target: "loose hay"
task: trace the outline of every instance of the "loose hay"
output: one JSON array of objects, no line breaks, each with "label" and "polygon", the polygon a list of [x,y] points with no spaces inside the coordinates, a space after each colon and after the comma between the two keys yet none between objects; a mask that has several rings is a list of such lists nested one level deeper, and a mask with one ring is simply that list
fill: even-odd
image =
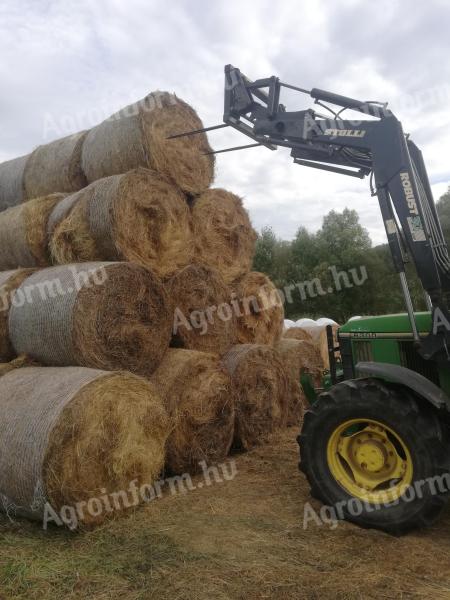
[{"label": "loose hay", "polygon": [[224,356],[224,363],[232,378],[234,384],[236,396],[236,421],[233,447],[248,450],[266,441],[269,434],[286,425],[288,409],[288,379],[280,356],[276,350],[268,346],[260,345],[245,344],[235,346]]},{"label": "loose hay", "polygon": [[0,164],[0,211],[19,204],[24,200],[25,196],[24,183],[23,184],[24,171],[29,155],[27,155]]},{"label": "loose hay", "polygon": [[314,344],[305,340],[291,339],[284,338],[277,344],[276,349],[281,355],[288,378],[289,392],[288,415],[287,426],[302,425],[305,408],[308,404],[307,399],[302,389],[300,382],[302,371],[304,370],[311,374],[315,386],[319,387],[322,372],[321,357],[319,352]]},{"label": "loose hay", "polygon": [[153,92],[140,101],[123,109],[91,130],[88,134],[83,146],[82,159],[83,170],[90,182],[109,176],[126,172],[140,166],[152,168],[169,178],[186,193],[198,194],[205,190],[212,182],[214,174],[214,157],[203,153],[211,151],[205,134],[199,134],[194,136],[168,140],[169,135],[202,128],[203,124],[194,110],[187,104],[172,94],[165,92]]},{"label": "loose hay", "polygon": [[64,199],[54,210],[49,220],[50,248],[54,263],[60,264],[98,260],[126,260],[151,268],[154,273],[166,277],[190,262],[194,252],[190,212],[182,192],[155,171],[141,168],[122,175],[111,176],[95,182],[83,190]]},{"label": "loose hay", "polygon": [[58,516],[65,515],[69,526],[77,526],[73,515],[60,511],[64,506],[71,507],[80,525],[94,525],[142,499],[131,495],[130,484],[134,481],[137,487],[153,484],[164,464],[164,447],[169,431],[168,418],[156,389],[151,383],[128,373],[112,373],[76,367],[60,368],[29,367],[12,371],[0,378],[0,403],[2,415],[0,422],[0,491],[3,507],[7,507],[9,513],[43,520],[48,502]]},{"label": "loose hay", "polygon": [[172,423],[172,430],[167,444],[166,459],[167,468],[173,473],[192,473],[201,469],[200,461],[205,461],[208,466],[223,461],[228,454],[233,439],[234,425],[234,396],[230,377],[220,362],[218,356],[214,354],[180,349],[169,349],[159,367],[151,378],[163,398]]},{"label": "loose hay", "polygon": [[14,298],[14,294],[17,289],[34,271],[33,269],[24,269],[20,270],[0,272],[0,362],[5,363],[11,361],[16,355],[10,340],[9,325],[9,312]]},{"label": "loose hay", "polygon": [[144,268],[130,263],[88,263],[79,265],[60,266],[42,270],[30,276],[15,292],[15,300],[9,311],[9,334],[12,346],[17,354],[26,354],[43,364],[54,366],[76,365],[111,370],[123,368],[138,374],[148,375],[158,366],[169,343],[171,332],[171,317],[167,296],[160,280]]},{"label": "loose hay", "polygon": [[86,186],[87,182],[81,167],[81,157],[82,145],[88,132],[84,131],[38,147],[31,153],[24,172],[24,185],[26,198],[31,199],[47,195],[56,192],[64,192],[68,193],[76,191]]},{"label": "loose hay", "polygon": [[16,269],[22,267],[44,267],[50,265],[50,257],[48,252],[47,223],[50,213],[59,201],[64,198],[64,194],[53,194],[40,198],[34,199],[0,213],[0,270]]},{"label": "loose hay", "polygon": [[273,345],[279,341],[282,335],[284,326],[284,311],[283,302],[276,287],[266,275],[258,272],[249,272],[231,286],[239,306],[238,327],[238,341],[242,344],[249,343]]},{"label": "loose hay", "polygon": [[219,273],[213,269],[200,265],[189,265],[174,275],[167,283],[167,292],[174,306],[173,333],[172,345],[178,347],[222,354],[226,352],[236,341],[237,330],[236,316],[230,302],[230,294],[229,290]]},{"label": "loose hay", "polygon": [[214,268],[220,272],[226,283],[230,283],[241,277],[250,270],[255,252],[256,234],[252,227],[248,214],[242,204],[242,200],[234,194],[222,189],[210,189],[197,198],[192,206],[193,227],[197,249],[198,261]]},{"label": "loose hay", "polygon": [[307,331],[303,328],[299,327],[292,327],[283,332],[283,338],[309,341],[313,341],[312,335]]}]

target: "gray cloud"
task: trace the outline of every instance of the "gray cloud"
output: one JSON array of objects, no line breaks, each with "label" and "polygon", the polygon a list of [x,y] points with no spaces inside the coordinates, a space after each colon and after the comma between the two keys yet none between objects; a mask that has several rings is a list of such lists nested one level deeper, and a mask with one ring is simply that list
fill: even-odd
[{"label": "gray cloud", "polygon": [[[214,2],[203,0],[175,0],[169,4],[160,0],[65,0],[3,0],[0,6],[1,93],[0,98],[0,161],[25,153],[40,143],[94,125],[98,120],[154,89],[171,89],[196,107],[206,125],[220,122],[222,114],[223,65],[233,63],[254,79],[275,74],[284,80],[305,87],[319,87],[367,99],[390,100],[404,124],[422,146],[436,193],[442,193],[450,181],[450,168],[446,165],[450,147],[450,118],[447,107],[450,94],[450,62],[446,60],[450,6],[443,0],[430,0],[426,4],[383,0],[375,3],[353,0],[303,2],[284,0],[275,4],[267,0]],[[319,228],[323,215],[333,209],[356,208],[375,242],[384,242],[384,230],[375,199],[370,197],[367,183],[293,166],[287,152],[255,149],[218,157],[217,185],[225,186],[242,196],[256,227],[270,224],[281,237],[290,238],[301,224],[312,230]],[[235,131],[210,135],[215,148],[246,143]],[[310,99],[289,93],[286,98],[290,109],[301,109],[311,105]]]}]

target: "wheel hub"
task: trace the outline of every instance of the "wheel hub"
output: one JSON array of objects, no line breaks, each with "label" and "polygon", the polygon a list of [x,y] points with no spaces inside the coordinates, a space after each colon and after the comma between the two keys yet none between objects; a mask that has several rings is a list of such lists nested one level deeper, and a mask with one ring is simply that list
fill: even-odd
[{"label": "wheel hub", "polygon": [[357,419],[342,423],[334,432],[329,441],[327,455],[330,471],[338,483],[352,495],[369,502],[392,501],[399,497],[412,480],[412,462],[408,449],[398,434],[388,427],[377,421]]},{"label": "wheel hub", "polygon": [[387,460],[387,454],[382,444],[377,441],[369,440],[370,441],[360,444],[358,447],[355,454],[357,462],[362,470],[372,473],[380,471],[385,467]]}]

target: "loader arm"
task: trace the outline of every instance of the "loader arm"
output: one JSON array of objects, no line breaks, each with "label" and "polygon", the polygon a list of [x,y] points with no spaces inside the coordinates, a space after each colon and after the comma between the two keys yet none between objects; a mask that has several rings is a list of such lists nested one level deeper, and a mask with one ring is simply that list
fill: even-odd
[{"label": "loader arm", "polygon": [[[295,164],[360,178],[370,175],[372,192],[378,199],[395,268],[399,276],[414,337],[419,350],[425,358],[450,363],[450,318],[448,302],[450,291],[450,258],[434,202],[426,169],[420,150],[405,134],[401,123],[387,107],[387,103],[362,101],[318,89],[307,90],[282,82],[276,77],[251,81],[235,67],[228,64],[225,68],[225,82],[223,126],[230,126],[251,138],[254,143],[228,150],[235,150],[261,145],[273,150],[280,146],[290,148]],[[419,336],[404,266],[411,257],[426,294],[427,303],[432,313],[432,330],[426,338]],[[279,102],[283,87],[311,96],[316,104],[331,112],[332,119],[311,109],[290,112]],[[361,113],[361,120],[344,120],[341,115],[347,108]],[[337,108],[331,109],[324,102],[333,104]]]}]

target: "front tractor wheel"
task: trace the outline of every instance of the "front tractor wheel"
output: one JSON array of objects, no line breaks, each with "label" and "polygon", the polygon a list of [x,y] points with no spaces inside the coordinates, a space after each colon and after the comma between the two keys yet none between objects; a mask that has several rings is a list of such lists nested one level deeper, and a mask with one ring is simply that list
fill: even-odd
[{"label": "front tractor wheel", "polygon": [[344,518],[365,527],[377,528],[391,533],[400,534],[413,528],[431,524],[436,520],[447,501],[450,481],[449,466],[450,449],[446,430],[431,407],[423,406],[410,392],[375,379],[360,379],[342,382],[321,395],[318,400],[306,414],[302,432],[299,439],[301,459],[300,468],[306,475],[311,486],[312,495],[331,507],[338,518]]}]

